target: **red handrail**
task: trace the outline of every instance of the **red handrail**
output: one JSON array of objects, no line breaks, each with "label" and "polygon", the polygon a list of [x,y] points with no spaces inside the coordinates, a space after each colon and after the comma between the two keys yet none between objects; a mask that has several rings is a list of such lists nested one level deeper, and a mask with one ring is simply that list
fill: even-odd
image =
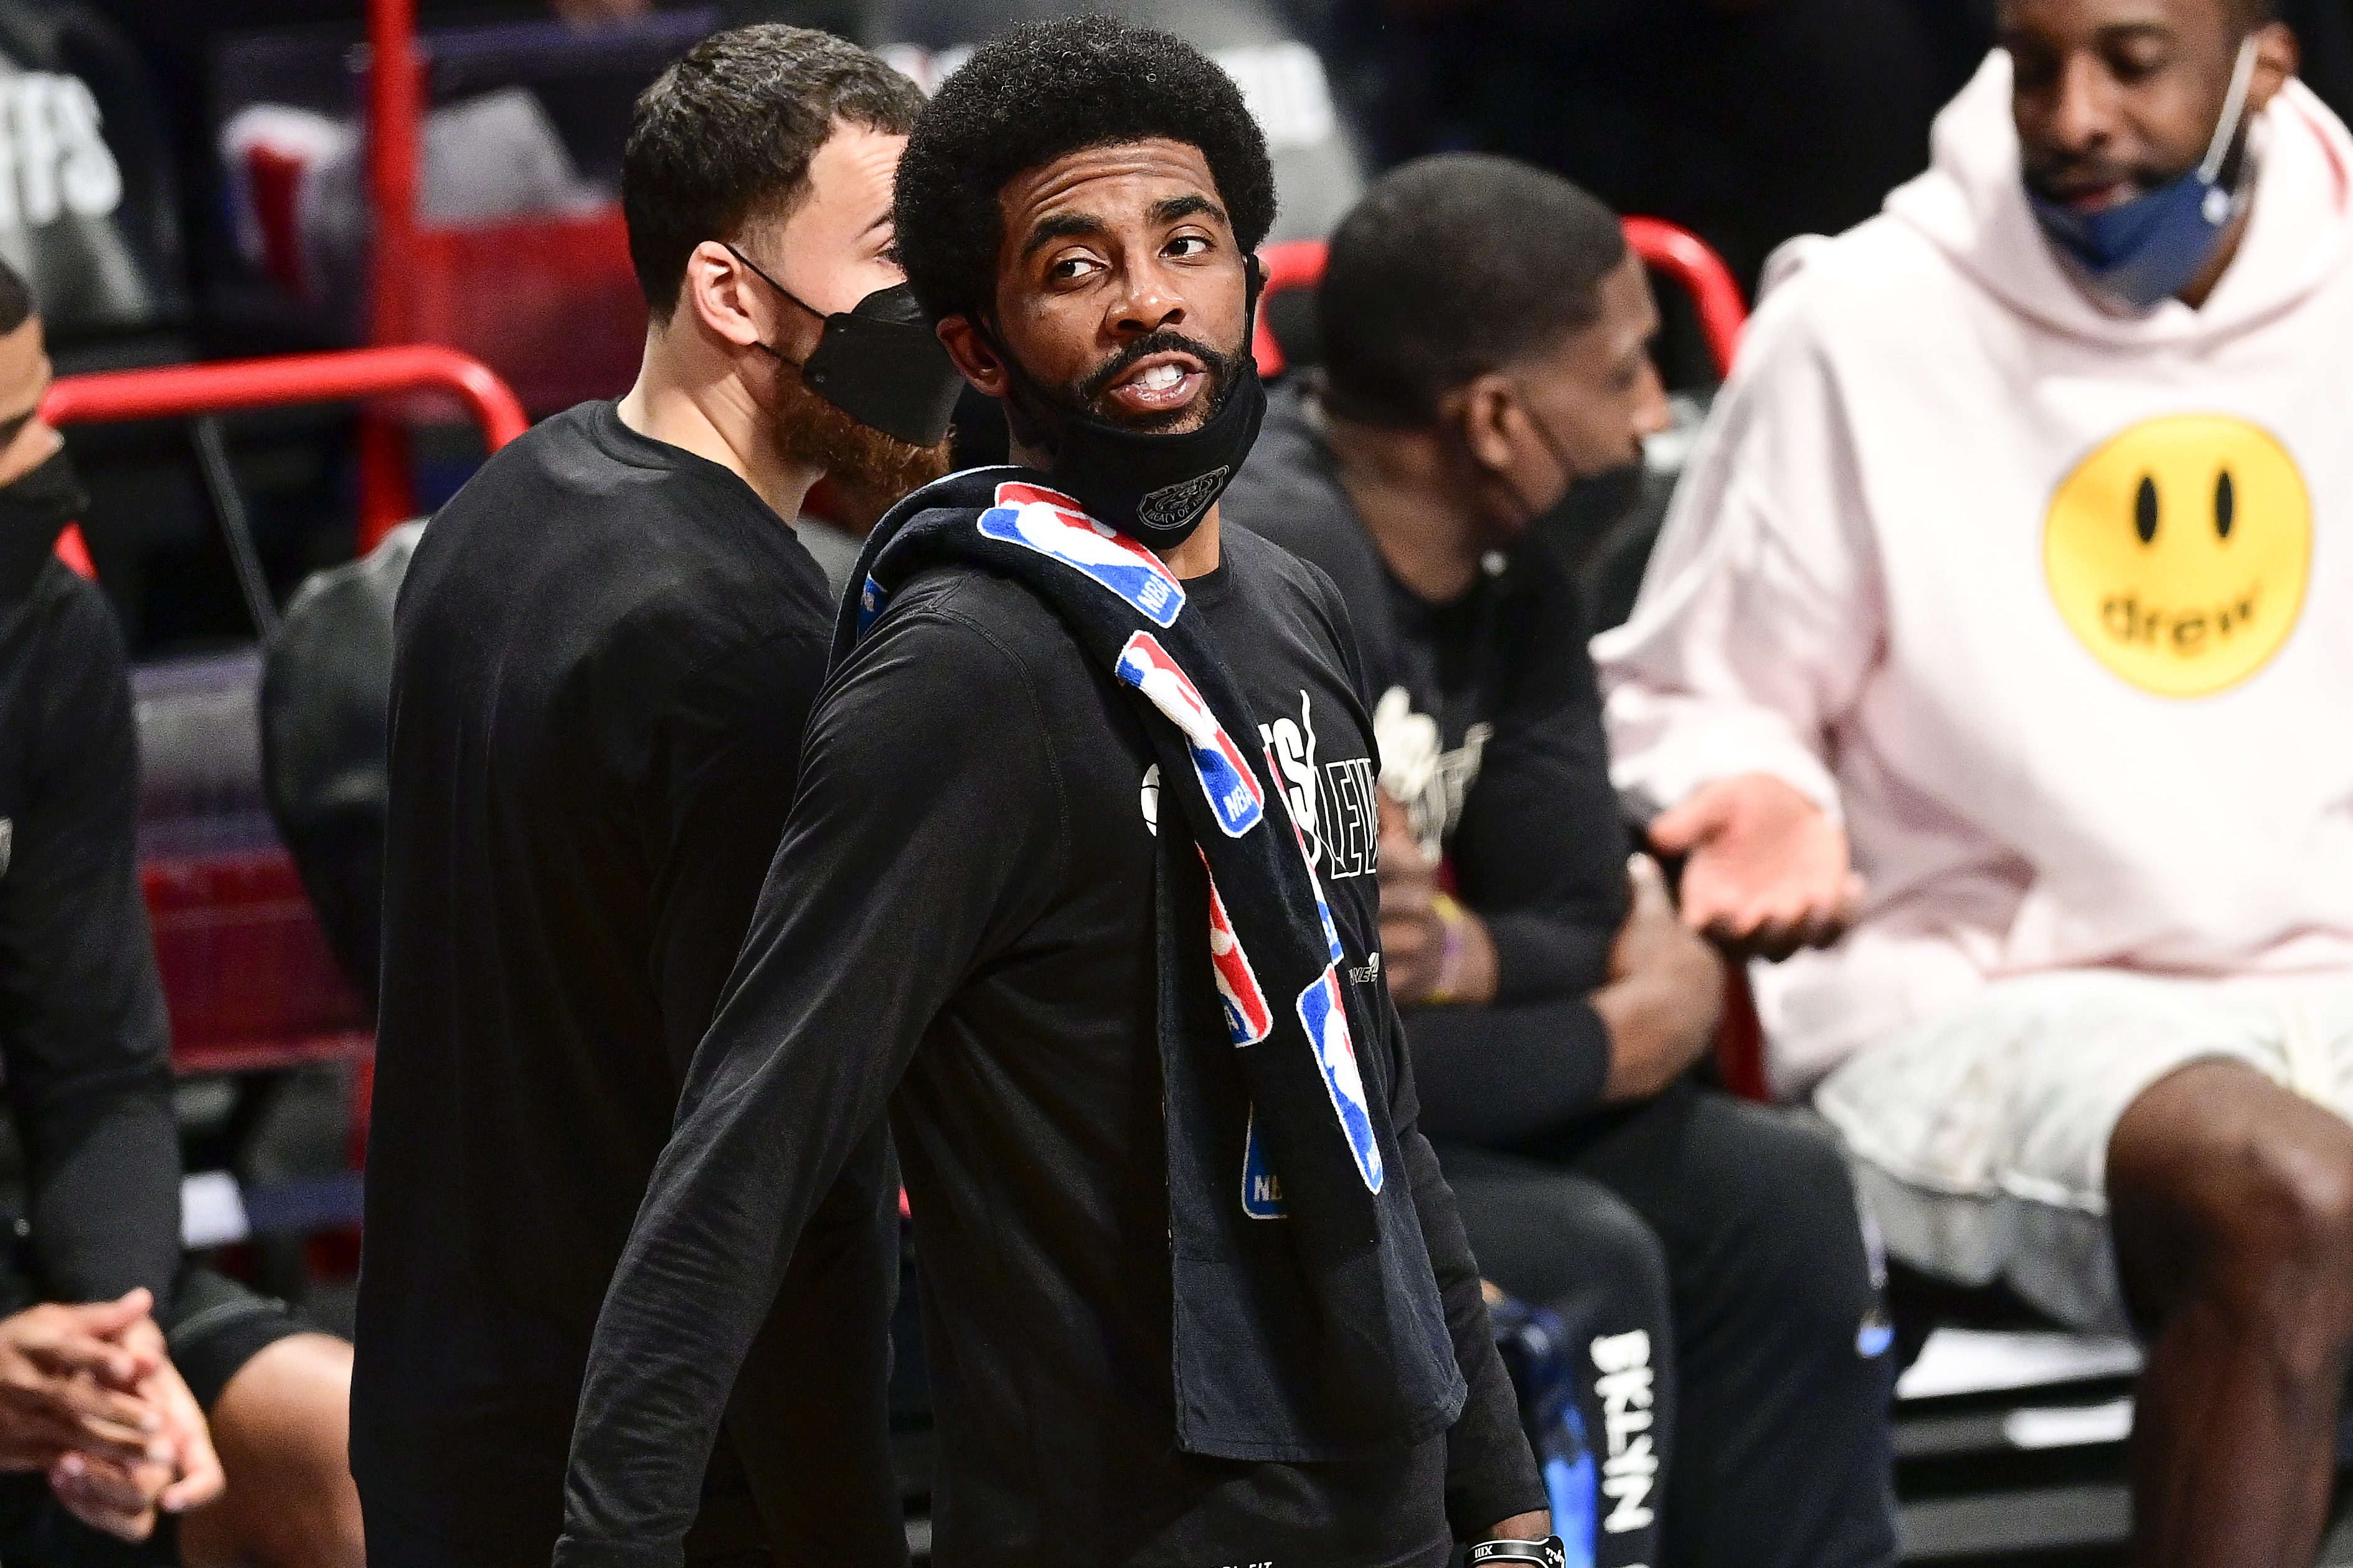
[{"label": "red handrail", "polygon": [[[374,227],[370,274],[369,339],[377,345],[396,344],[410,337],[405,280],[414,255],[424,80],[415,38],[415,0],[368,0],[369,37],[367,177]],[[415,511],[406,432],[397,422],[382,415],[363,413],[357,430],[360,531],[364,542],[378,538]]]},{"label": "red handrail", "polygon": [[[1667,276],[1691,297],[1719,378],[1728,375],[1748,313],[1737,283],[1725,262],[1696,234],[1663,220],[1635,216],[1622,220],[1629,246],[1651,268]],[[1324,240],[1294,240],[1265,247],[1260,253],[1267,296],[1292,288],[1311,288],[1321,282],[1328,249]],[[1263,375],[1278,374],[1285,362],[1279,343],[1267,331],[1262,304],[1254,354]]]},{"label": "red handrail", "polygon": [[[465,403],[492,452],[523,433],[530,424],[516,396],[495,373],[468,355],[437,345],[405,345],[90,374],[60,378],[52,384],[41,405],[41,416],[51,425],[179,417],[294,404],[336,402],[423,391],[445,391]],[[363,519],[361,552],[372,549],[394,521]],[[83,547],[79,531],[70,530],[59,543],[59,554],[86,572],[87,552],[78,563],[73,554]]]},{"label": "red handrail", "polygon": [[1630,216],[1622,220],[1629,245],[1649,267],[1672,278],[1691,297],[1720,379],[1729,376],[1748,312],[1738,283],[1723,259],[1700,237],[1672,223],[1649,217]]}]

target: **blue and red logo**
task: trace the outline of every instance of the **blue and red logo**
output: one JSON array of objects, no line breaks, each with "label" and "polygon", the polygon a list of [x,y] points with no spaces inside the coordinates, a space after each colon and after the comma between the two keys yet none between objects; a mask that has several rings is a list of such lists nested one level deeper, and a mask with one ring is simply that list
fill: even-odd
[{"label": "blue and red logo", "polygon": [[1298,1013],[1325,1081],[1336,1114],[1366,1184],[1376,1194],[1382,1189],[1384,1168],[1335,968],[1327,967],[1320,979],[1299,996]]},{"label": "blue and red logo", "polygon": [[1077,501],[1050,489],[1010,480],[996,487],[996,505],[980,515],[976,525],[983,537],[1028,548],[1081,572],[1164,629],[1173,625],[1185,603],[1185,593],[1175,574],[1148,549],[1087,517]]},{"label": "blue and red logo", "polygon": [[1247,1128],[1241,1201],[1244,1215],[1252,1219],[1270,1220],[1285,1218],[1287,1212],[1280,1184],[1257,1130],[1255,1109],[1252,1105]]},{"label": "blue and red logo", "polygon": [[1273,1028],[1273,1016],[1212,879],[1209,882],[1209,942],[1213,971],[1232,1043],[1239,1048],[1264,1040]]},{"label": "blue and red logo", "polygon": [[1136,689],[1184,733],[1198,777],[1219,826],[1227,836],[1237,838],[1256,826],[1263,816],[1264,794],[1244,758],[1193,684],[1155,637],[1141,631],[1132,634],[1121,650],[1114,670],[1120,680]]},{"label": "blue and red logo", "polygon": [[856,637],[862,639],[881,616],[890,597],[874,576],[869,574],[865,579],[860,592],[856,629]]}]

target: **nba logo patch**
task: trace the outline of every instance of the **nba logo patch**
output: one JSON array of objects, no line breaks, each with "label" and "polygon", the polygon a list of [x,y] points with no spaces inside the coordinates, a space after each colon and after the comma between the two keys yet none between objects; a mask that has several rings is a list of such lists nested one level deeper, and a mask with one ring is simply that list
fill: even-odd
[{"label": "nba logo patch", "polygon": [[1212,966],[1231,1041],[1238,1048],[1263,1041],[1271,1031],[1273,1020],[1271,1009],[1212,879],[1209,883],[1209,941]]},{"label": "nba logo patch", "polygon": [[1257,1220],[1284,1219],[1287,1212],[1279,1182],[1256,1128],[1254,1105],[1250,1113],[1246,1141],[1240,1205],[1246,1216]]},{"label": "nba logo patch", "polygon": [[1006,482],[997,486],[996,506],[982,513],[976,525],[982,536],[1034,551],[1083,574],[1164,629],[1173,625],[1184,605],[1185,594],[1176,578],[1153,552],[1086,517],[1075,500],[1054,491],[1026,483]]},{"label": "nba logo patch", "polygon": [[1384,1171],[1335,968],[1327,968],[1320,979],[1299,996],[1298,1011],[1358,1168],[1369,1190],[1378,1194],[1384,1182]]},{"label": "nba logo patch", "polygon": [[1205,795],[1220,828],[1229,837],[1238,837],[1256,826],[1263,816],[1263,792],[1243,757],[1190,680],[1157,640],[1147,633],[1136,632],[1124,643],[1114,668],[1118,679],[1139,691],[1183,732]]}]

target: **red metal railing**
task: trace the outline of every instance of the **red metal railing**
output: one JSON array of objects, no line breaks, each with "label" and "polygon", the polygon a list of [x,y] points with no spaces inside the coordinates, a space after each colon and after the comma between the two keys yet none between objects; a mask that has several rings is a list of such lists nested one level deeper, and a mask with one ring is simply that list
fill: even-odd
[{"label": "red metal railing", "polygon": [[[528,428],[528,419],[512,390],[487,366],[456,351],[435,345],[403,345],[65,376],[53,384],[42,405],[42,416],[52,425],[179,417],[295,404],[337,402],[434,391],[454,395],[480,425],[489,448],[495,450]],[[406,515],[373,516],[362,513],[359,546],[364,553]],[[78,531],[60,541],[60,554],[82,549]],[[77,566],[87,571],[86,552]]]},{"label": "red metal railing", "polygon": [[[373,1043],[364,1014],[331,953],[290,856],[273,845],[149,860],[142,866],[142,886],[173,1025],[174,1061],[185,1071],[243,1072],[363,1055]],[[41,416],[53,425],[197,416],[261,407],[438,392],[455,396],[471,413],[491,451],[523,433],[529,422],[506,384],[479,362],[445,347],[410,345],[86,374],[56,381],[42,403]],[[89,575],[89,560],[78,531],[69,530],[58,550],[68,563]],[[364,520],[362,548],[373,548],[384,531]]]},{"label": "red metal railing", "polygon": [[[1648,267],[1676,283],[1691,299],[1719,378],[1728,376],[1748,313],[1737,283],[1725,262],[1697,235],[1663,220],[1638,216],[1623,219],[1628,244]],[[1322,240],[1297,240],[1266,247],[1261,253],[1268,296],[1293,288],[1313,288],[1321,280],[1326,258],[1327,245]],[[1262,312],[1255,354],[1262,374],[1279,374],[1285,363],[1279,343],[1268,332]]]}]

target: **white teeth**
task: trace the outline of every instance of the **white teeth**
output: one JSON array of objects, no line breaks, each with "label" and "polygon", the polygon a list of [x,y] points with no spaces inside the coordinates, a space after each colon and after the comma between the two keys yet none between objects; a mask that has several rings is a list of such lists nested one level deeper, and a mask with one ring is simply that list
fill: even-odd
[{"label": "white teeth", "polygon": [[1137,377],[1136,384],[1140,390],[1150,392],[1160,392],[1174,388],[1183,379],[1183,372],[1175,364],[1164,364],[1149,369]]}]

